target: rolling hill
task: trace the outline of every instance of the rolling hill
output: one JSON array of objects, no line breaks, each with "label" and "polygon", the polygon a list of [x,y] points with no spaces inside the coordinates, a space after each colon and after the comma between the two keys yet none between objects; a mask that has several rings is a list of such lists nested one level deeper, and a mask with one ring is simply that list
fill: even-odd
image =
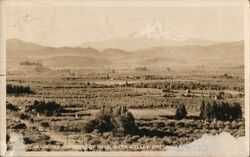
[{"label": "rolling hill", "polygon": [[81,68],[81,69],[88,68],[96,69],[107,68],[133,68],[139,66],[147,66],[160,68],[171,67],[193,67],[199,65],[214,67],[234,65],[237,66],[244,64],[244,45],[243,41],[216,44],[204,46],[197,45],[181,46],[166,46],[146,48],[133,51],[127,51],[115,48],[107,48],[102,51],[88,47],[84,48],[80,47],[64,47],[56,48],[43,46],[35,43],[27,42],[17,39],[9,39],[7,42],[7,69],[10,70],[24,69],[19,63],[27,61],[40,61],[45,68],[54,69],[61,69],[66,68],[70,69]]}]

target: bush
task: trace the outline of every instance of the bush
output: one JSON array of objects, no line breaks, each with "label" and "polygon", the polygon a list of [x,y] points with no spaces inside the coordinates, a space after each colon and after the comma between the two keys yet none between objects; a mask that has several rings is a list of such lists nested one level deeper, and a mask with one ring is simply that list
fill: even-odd
[{"label": "bush", "polygon": [[12,104],[8,102],[6,102],[6,109],[13,111],[16,111],[14,112],[21,110],[19,108]]},{"label": "bush", "polygon": [[182,104],[180,105],[178,105],[176,110],[175,117],[178,121],[179,120],[185,118],[187,114],[187,111],[184,105]]},{"label": "bush", "polygon": [[111,131],[115,133],[119,133],[124,134],[129,133],[133,133],[137,130],[137,126],[135,124],[135,120],[131,112],[129,112],[126,106],[118,105],[120,106],[104,106],[101,108],[99,113],[98,113],[94,119],[92,119],[88,122],[86,124],[84,128],[85,132],[93,132],[95,129],[101,132],[107,132]]},{"label": "bush", "polygon": [[41,136],[40,134],[40,139],[45,140],[50,140],[51,138],[49,135],[43,134]]},{"label": "bush", "polygon": [[66,130],[65,126],[61,125],[57,127],[54,129],[58,132],[64,132]]},{"label": "bush", "polygon": [[18,123],[16,124],[11,128],[16,129],[26,129],[27,128],[25,123]]},{"label": "bush", "polygon": [[28,137],[25,137],[23,138],[24,144],[31,144],[36,142]]},{"label": "bush", "polygon": [[56,103],[57,102],[51,101],[46,102],[44,101],[39,101],[35,100],[33,104],[34,105],[27,106],[25,110],[27,112],[28,112],[34,109],[37,113],[44,114],[47,116],[60,115],[62,110],[62,109],[61,105]]},{"label": "bush", "polygon": [[90,141],[89,142],[90,145],[96,145],[101,144],[101,143],[100,139],[94,138],[96,139],[93,139]]},{"label": "bush", "polygon": [[95,121],[97,120],[90,120],[85,124],[84,129],[84,130],[86,133],[90,133],[93,132],[96,127],[97,122]]},{"label": "bush", "polygon": [[45,128],[48,128],[49,127],[49,123],[47,122],[41,122],[41,126]]},{"label": "bush", "polygon": [[30,118],[30,116],[24,113],[21,113],[20,115],[20,119],[26,120]]}]

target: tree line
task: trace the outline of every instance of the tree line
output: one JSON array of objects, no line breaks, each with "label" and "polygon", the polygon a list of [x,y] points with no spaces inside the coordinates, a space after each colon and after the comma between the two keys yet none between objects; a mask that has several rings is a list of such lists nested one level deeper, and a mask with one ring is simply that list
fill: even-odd
[{"label": "tree line", "polygon": [[7,94],[34,94],[34,93],[29,86],[25,86],[17,85],[7,84],[6,88]]},{"label": "tree line", "polygon": [[[205,120],[211,120],[215,119],[216,120],[228,121],[239,119],[237,118],[242,118],[242,109],[240,103],[236,103],[230,104],[227,102],[219,102],[213,101],[212,103],[210,102],[206,102],[203,100],[202,100],[200,108],[200,111],[199,118]],[[179,120],[187,117],[188,113],[186,109],[185,105],[181,104],[176,106],[175,119]]]},{"label": "tree line", "polygon": [[151,88],[164,89],[181,90],[197,90],[195,89],[202,90],[227,90],[225,89],[241,91],[245,90],[243,85],[233,84],[229,84],[221,85],[212,83],[208,83],[192,82],[186,81],[188,82],[170,82],[172,83],[166,82],[153,82],[147,83],[143,82],[137,83],[127,83],[126,86],[134,87],[139,88]]},{"label": "tree line", "polygon": [[207,102],[207,103],[203,100],[200,107],[200,113],[199,117],[204,120],[209,120],[213,119],[226,121],[229,120],[236,120],[234,119],[242,118],[242,111],[240,103],[236,103],[230,104],[227,102],[219,102],[221,103],[214,101],[211,103],[212,102]]}]

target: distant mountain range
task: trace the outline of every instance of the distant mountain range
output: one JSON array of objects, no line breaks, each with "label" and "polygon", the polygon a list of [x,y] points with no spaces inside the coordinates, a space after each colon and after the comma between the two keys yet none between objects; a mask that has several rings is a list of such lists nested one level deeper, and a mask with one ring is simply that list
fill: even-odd
[{"label": "distant mountain range", "polygon": [[90,68],[94,69],[109,68],[134,68],[140,66],[163,68],[171,68],[180,67],[185,68],[199,66],[201,65],[206,67],[232,66],[244,65],[244,42],[242,41],[201,46],[200,44],[196,45],[174,46],[162,46],[139,49],[131,51],[115,48],[109,48],[101,50],[89,47],[63,47],[57,48],[44,46],[31,42],[27,42],[17,39],[9,39],[7,42],[7,70],[16,70],[25,68],[20,63],[27,61],[40,61],[44,67],[39,66],[40,71],[46,71],[47,68],[52,69],[62,69],[66,68],[71,69],[79,69]]}]

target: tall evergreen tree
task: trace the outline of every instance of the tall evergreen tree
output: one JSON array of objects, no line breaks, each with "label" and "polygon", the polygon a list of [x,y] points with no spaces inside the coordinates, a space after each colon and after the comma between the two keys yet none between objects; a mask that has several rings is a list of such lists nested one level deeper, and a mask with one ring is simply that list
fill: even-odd
[{"label": "tall evergreen tree", "polygon": [[187,114],[187,109],[186,111],[185,105],[181,104],[182,105],[178,105],[176,110],[175,117],[178,121],[179,120],[185,118]]},{"label": "tall evergreen tree", "polygon": [[208,120],[212,119],[211,118],[211,106],[209,102],[205,105],[205,107],[204,118]]},{"label": "tall evergreen tree", "polygon": [[217,119],[217,105],[216,101],[214,101],[210,109],[211,117],[211,119]]},{"label": "tall evergreen tree", "polygon": [[202,102],[200,106],[200,112],[199,116],[201,119],[205,119],[204,112],[205,114],[205,101],[203,99]]}]

